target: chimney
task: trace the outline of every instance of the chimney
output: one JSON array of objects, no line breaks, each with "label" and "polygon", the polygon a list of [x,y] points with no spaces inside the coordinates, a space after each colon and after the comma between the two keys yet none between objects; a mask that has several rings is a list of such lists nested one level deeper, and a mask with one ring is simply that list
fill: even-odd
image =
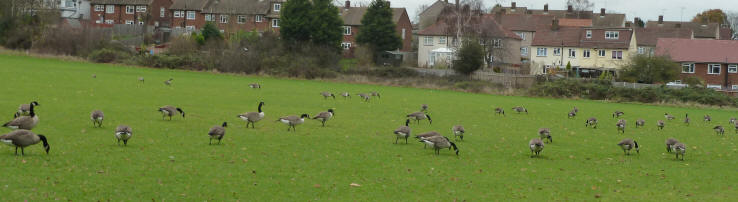
[{"label": "chimney", "polygon": [[516,2],[511,2],[511,9],[514,9],[512,10],[516,9]]},{"label": "chimney", "polygon": [[572,11],[573,13],[573,6],[572,5],[568,5],[567,10],[567,12],[571,13]]},{"label": "chimney", "polygon": [[350,8],[351,4],[352,3],[348,0],[346,1],[345,2],[345,7],[346,9]]},{"label": "chimney", "polygon": [[625,27],[628,28],[632,27],[630,26],[632,25],[630,21],[626,21],[625,23]]},{"label": "chimney", "polygon": [[558,19],[554,17],[552,21],[552,24],[551,29],[555,31],[559,29],[559,19]]},{"label": "chimney", "polygon": [[663,24],[663,15],[659,15],[658,20],[658,24]]},{"label": "chimney", "polygon": [[544,13],[548,13],[548,4],[544,4]]},{"label": "chimney", "polygon": [[605,16],[605,13],[606,9],[605,8],[601,8],[600,16]]}]

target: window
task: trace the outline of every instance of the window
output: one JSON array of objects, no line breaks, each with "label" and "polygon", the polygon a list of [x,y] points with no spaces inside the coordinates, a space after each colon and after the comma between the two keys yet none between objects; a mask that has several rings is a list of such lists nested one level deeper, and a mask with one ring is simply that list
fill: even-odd
[{"label": "window", "polygon": [[100,12],[105,10],[103,9],[105,8],[104,5],[95,5],[94,7],[94,11]]},{"label": "window", "polygon": [[344,26],[344,35],[349,35],[353,34],[351,32],[351,27],[349,26]]},{"label": "window", "polygon": [[262,16],[260,15],[256,15],[255,18],[255,22],[262,22]]},{"label": "window", "polygon": [[275,12],[279,12],[281,9],[281,5],[280,3],[276,3],[273,5],[273,9]]},{"label": "window", "polygon": [[586,58],[590,58],[590,50],[588,49],[584,49],[583,52],[583,57]]},{"label": "window", "polygon": [[501,48],[503,45],[501,41],[501,39],[493,39],[493,47],[496,48]]},{"label": "window", "polygon": [[140,25],[144,25],[144,21],[138,21],[139,26]]},{"label": "window", "polygon": [[129,25],[133,25],[135,23],[131,20],[127,20],[126,19],[125,24]]},{"label": "window", "polygon": [[[547,56],[547,48],[537,48],[537,56]],[[557,49],[555,47],[554,51],[554,55]]]},{"label": "window", "polygon": [[604,50],[599,50],[598,52],[598,56],[601,57],[605,57],[606,55],[606,51]]},{"label": "window", "polygon": [[133,14],[135,9],[134,7],[136,6],[126,6],[126,13],[129,14]]},{"label": "window", "polygon": [[590,30],[586,30],[586,38],[588,39],[592,38],[592,31]]},{"label": "window", "polygon": [[276,28],[279,27],[279,19],[272,19],[272,27]]},{"label": "window", "polygon": [[523,32],[515,32],[515,34],[516,34],[523,40],[525,40],[525,33]]},{"label": "window", "polygon": [[528,49],[527,47],[523,47],[520,49],[521,55],[522,56],[528,56]]},{"label": "window", "polygon": [[173,16],[174,14],[174,18],[178,18],[182,17],[182,11],[174,11]]},{"label": "window", "polygon": [[606,31],[605,34],[605,39],[618,39],[619,37],[619,32],[617,31]]},{"label": "window", "polygon": [[242,15],[238,15],[237,18],[237,23],[240,24],[245,24],[246,20],[246,16]]},{"label": "window", "polygon": [[623,52],[621,51],[612,51],[612,59],[618,59],[622,60],[623,59],[622,56]]},{"label": "window", "polygon": [[76,7],[75,6],[74,1],[72,0],[67,0],[63,3],[65,3],[65,7],[72,8]]},{"label": "window", "polygon": [[709,88],[714,89],[722,89],[722,86],[720,85],[709,84],[705,87]]},{"label": "window", "polygon": [[447,37],[445,36],[440,36],[439,39],[439,44],[446,44],[447,42]]},{"label": "window", "polygon": [[147,7],[145,6],[136,6],[136,12],[146,12]]},{"label": "window", "polygon": [[189,20],[195,20],[196,18],[195,11],[187,11],[186,15],[187,13],[186,19]]},{"label": "window", "polygon": [[643,47],[638,47],[637,50],[638,54],[644,54],[645,52],[645,48]]},{"label": "window", "polygon": [[682,64],[682,73],[695,73],[695,64],[693,63],[686,63]]},{"label": "window", "polygon": [[106,5],[106,13],[111,14],[113,14],[115,11],[115,6],[113,5]]},{"label": "window", "polygon": [[344,50],[347,50],[351,48],[351,43],[349,42],[345,42],[341,43],[341,45]]},{"label": "window", "polygon": [[720,74],[721,68],[721,64],[709,64],[708,67],[708,74]]},{"label": "window", "polygon": [[166,11],[167,10],[163,7],[160,7],[160,17],[163,17],[161,18],[165,17]]},{"label": "window", "polygon": [[213,14],[205,14],[205,21],[215,21],[215,15]]},{"label": "window", "polygon": [[431,36],[425,36],[424,39],[424,45],[429,46],[429,45],[433,45],[433,37]]},{"label": "window", "polygon": [[[554,48],[553,50],[553,54],[556,56],[560,56],[561,54],[561,48]],[[545,51],[545,48],[544,49]]]},{"label": "window", "polygon": [[114,22],[114,20],[105,20],[105,24],[113,24]]},{"label": "window", "polygon": [[738,64],[730,64],[732,65],[728,65],[728,73],[738,73]]},{"label": "window", "polygon": [[731,89],[735,91],[736,90],[738,90],[738,85],[732,85],[732,88]]},{"label": "window", "polygon": [[220,15],[220,23],[228,23],[228,15]]},{"label": "window", "polygon": [[576,56],[576,49],[568,49],[569,53],[568,51],[569,54],[567,55],[571,58],[575,58]]},{"label": "window", "polygon": [[406,30],[407,29],[403,28],[401,34],[401,39],[404,40],[405,40],[406,36]]}]

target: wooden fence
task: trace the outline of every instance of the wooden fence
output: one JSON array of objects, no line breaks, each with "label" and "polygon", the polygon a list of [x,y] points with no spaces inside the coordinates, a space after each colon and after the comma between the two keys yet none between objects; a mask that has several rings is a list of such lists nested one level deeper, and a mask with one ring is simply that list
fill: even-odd
[{"label": "wooden fence", "polygon": [[[478,71],[469,76],[473,79],[487,81],[498,84],[500,84],[508,88],[530,88],[536,81],[536,77],[532,75],[506,74],[483,71]],[[412,68],[422,75],[445,76],[457,75],[455,71],[451,69],[436,69],[416,68]]]}]

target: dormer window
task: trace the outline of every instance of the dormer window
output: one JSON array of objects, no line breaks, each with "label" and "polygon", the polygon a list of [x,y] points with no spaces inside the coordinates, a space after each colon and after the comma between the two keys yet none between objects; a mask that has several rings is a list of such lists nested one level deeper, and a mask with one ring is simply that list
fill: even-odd
[{"label": "dormer window", "polygon": [[273,11],[275,12],[279,12],[281,9],[281,3],[275,3],[273,6]]},{"label": "dormer window", "polygon": [[606,31],[605,34],[605,39],[619,39],[619,32],[617,31]]},{"label": "dormer window", "polygon": [[587,39],[591,39],[592,37],[592,31],[590,30],[586,30],[586,37]]}]

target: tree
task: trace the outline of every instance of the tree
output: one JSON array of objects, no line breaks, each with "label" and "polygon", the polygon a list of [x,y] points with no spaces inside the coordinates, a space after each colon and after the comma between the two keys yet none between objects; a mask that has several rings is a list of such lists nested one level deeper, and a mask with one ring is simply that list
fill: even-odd
[{"label": "tree", "polygon": [[584,11],[589,11],[593,9],[594,3],[592,3],[588,0],[567,0],[567,5],[571,5],[576,13],[577,13],[577,17],[580,17],[580,14]]},{"label": "tree", "polygon": [[649,83],[649,84],[658,82],[663,83],[674,80],[678,77],[680,70],[680,65],[667,57],[663,56],[656,56],[658,57],[643,55],[637,55],[632,57],[628,63],[623,66],[623,70],[621,74],[623,79],[633,82]]},{"label": "tree", "polygon": [[727,23],[730,25],[733,35],[730,36],[732,37],[738,37],[738,35],[736,35],[738,31],[738,12],[736,11],[726,12]]},{"label": "tree", "polygon": [[314,17],[311,15],[312,5],[310,0],[291,0],[284,3],[281,11],[280,22],[280,33],[284,42],[290,45],[301,43],[309,42],[311,38],[311,32],[313,29],[312,25]]},{"label": "tree", "polygon": [[356,38],[356,41],[361,44],[367,45],[376,54],[385,51],[394,50],[400,48],[402,44],[400,37],[396,32],[396,26],[393,20],[393,13],[387,0],[373,0],[371,3],[361,21],[362,26]]},{"label": "tree", "polygon": [[337,7],[332,4],[330,0],[314,0],[313,8],[310,14],[311,14],[313,20],[310,25],[311,29],[310,33],[313,43],[320,46],[324,46],[334,48],[336,52],[340,52],[340,44],[343,36],[343,22],[339,15],[339,11]]},{"label": "tree", "polygon": [[701,23],[714,23],[723,24],[725,23],[727,19],[727,15],[720,9],[710,9],[712,10],[708,10],[696,15],[692,20],[692,22]]},{"label": "tree", "polygon": [[221,34],[219,30],[214,23],[208,22],[210,23],[206,23],[204,27],[202,29],[201,33],[205,41],[214,40],[219,40],[223,39],[223,35]]},{"label": "tree", "polygon": [[457,53],[458,59],[453,66],[454,70],[458,73],[466,75],[469,75],[474,72],[481,68],[483,64],[484,51],[481,45],[477,41],[472,39],[467,39],[469,40],[464,40],[463,44],[461,48]]},{"label": "tree", "polygon": [[636,18],[634,22],[634,25],[636,25],[636,27],[645,27],[645,22],[639,18]]}]

